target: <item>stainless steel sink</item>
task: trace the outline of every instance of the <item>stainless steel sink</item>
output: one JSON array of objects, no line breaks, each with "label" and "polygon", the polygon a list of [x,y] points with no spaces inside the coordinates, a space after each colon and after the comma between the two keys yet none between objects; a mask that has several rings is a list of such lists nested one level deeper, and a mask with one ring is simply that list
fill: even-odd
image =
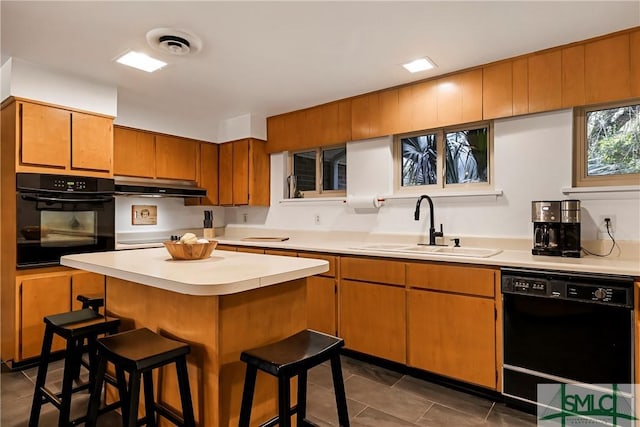
[{"label": "stainless steel sink", "polygon": [[434,246],[420,245],[386,244],[371,244],[369,245],[364,245],[352,248],[355,249],[382,252],[393,252],[423,254],[431,254],[441,256],[476,257],[481,258],[490,257],[500,253],[502,249],[490,248],[464,247]]}]

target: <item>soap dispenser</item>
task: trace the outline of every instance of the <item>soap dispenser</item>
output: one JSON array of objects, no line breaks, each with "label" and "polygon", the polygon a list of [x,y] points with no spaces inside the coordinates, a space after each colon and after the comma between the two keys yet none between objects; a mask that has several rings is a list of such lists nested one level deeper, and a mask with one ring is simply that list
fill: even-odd
[{"label": "soap dispenser", "polygon": [[213,226],[213,211],[211,210],[205,210],[204,213],[204,222],[203,237],[206,239],[213,239],[215,236],[215,232]]}]

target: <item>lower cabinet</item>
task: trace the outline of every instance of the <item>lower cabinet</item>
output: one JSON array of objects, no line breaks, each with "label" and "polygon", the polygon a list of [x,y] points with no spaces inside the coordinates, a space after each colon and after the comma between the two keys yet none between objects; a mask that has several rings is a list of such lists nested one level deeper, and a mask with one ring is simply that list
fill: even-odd
[{"label": "lower cabinet", "polygon": [[[43,318],[48,315],[70,311],[70,276],[67,271],[38,277],[38,275],[18,277],[19,312],[18,351],[18,359],[22,360],[35,357],[40,355],[45,328]],[[54,337],[52,350],[55,351],[64,349],[65,342],[58,337]]]},{"label": "lower cabinet", "polygon": [[406,322],[405,291],[404,287],[346,280],[341,281],[341,334],[345,341],[345,346],[349,349],[379,357],[400,363],[406,363]]},{"label": "lower cabinet", "polygon": [[[104,276],[93,273],[70,270],[61,271],[24,273],[17,276],[16,281],[18,299],[16,335],[17,352],[15,353],[14,362],[18,362],[40,356],[45,327],[43,320],[45,316],[69,311],[80,308],[80,303],[75,300],[76,296],[81,293],[100,294],[104,295]],[[58,337],[54,337],[52,351],[64,350],[66,342]]]},{"label": "lower cabinet", "polygon": [[463,381],[495,389],[496,385],[496,349],[494,299],[422,290],[410,289],[407,293],[407,324],[408,346],[407,365]]},{"label": "lower cabinet", "polygon": [[336,308],[336,285],[335,278],[318,276],[312,276],[307,278],[307,324],[308,328],[332,335],[337,335]]}]

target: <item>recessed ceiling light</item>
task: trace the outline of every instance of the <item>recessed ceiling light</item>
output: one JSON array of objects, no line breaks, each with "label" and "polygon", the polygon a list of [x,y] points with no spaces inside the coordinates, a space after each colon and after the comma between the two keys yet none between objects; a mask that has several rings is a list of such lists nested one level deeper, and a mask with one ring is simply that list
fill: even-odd
[{"label": "recessed ceiling light", "polygon": [[412,73],[423,71],[431,69],[435,67],[435,65],[432,61],[427,58],[421,58],[405,64],[403,64],[403,67]]},{"label": "recessed ceiling light", "polygon": [[119,58],[115,60],[119,63],[141,70],[148,72],[153,72],[167,65],[167,63],[153,58],[143,53],[129,51],[129,52],[119,57]]}]

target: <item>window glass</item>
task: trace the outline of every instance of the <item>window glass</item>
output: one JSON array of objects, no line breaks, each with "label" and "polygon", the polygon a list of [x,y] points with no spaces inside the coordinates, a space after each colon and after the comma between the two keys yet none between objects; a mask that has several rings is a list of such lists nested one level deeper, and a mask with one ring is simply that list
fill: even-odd
[{"label": "window glass", "polygon": [[445,133],[445,158],[446,184],[473,183],[483,183],[488,182],[488,137],[487,127],[483,128],[451,132]]},{"label": "window glass", "polygon": [[322,190],[346,190],[346,172],[347,168],[346,159],[346,147],[341,147],[337,148],[322,149],[322,178],[323,185]]},{"label": "window glass", "polygon": [[413,136],[400,139],[402,156],[402,186],[409,186],[437,184],[437,134],[431,133],[422,135]]},{"label": "window glass", "polygon": [[316,150],[300,152],[293,154],[293,175],[297,175],[297,189],[300,191],[316,191]]},{"label": "window glass", "polygon": [[598,176],[632,174],[640,173],[640,105],[632,105],[586,112],[586,148],[587,176]]}]

